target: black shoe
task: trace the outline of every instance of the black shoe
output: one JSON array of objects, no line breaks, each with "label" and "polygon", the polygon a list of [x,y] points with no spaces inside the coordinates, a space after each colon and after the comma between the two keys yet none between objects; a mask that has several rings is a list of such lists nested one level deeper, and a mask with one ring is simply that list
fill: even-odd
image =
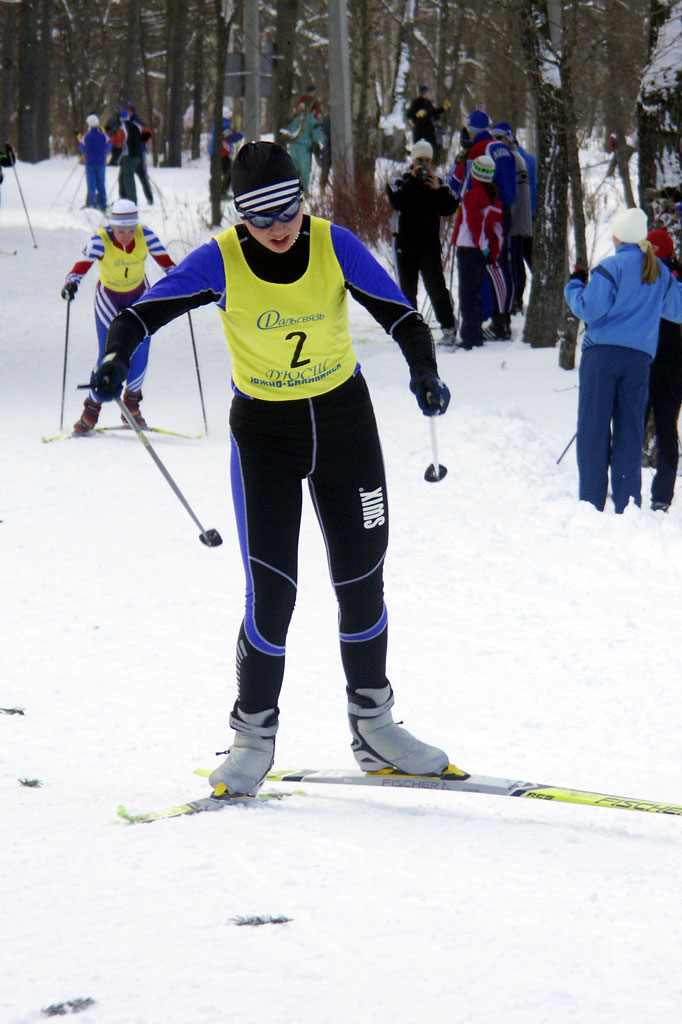
[{"label": "black shoe", "polygon": [[670,503],[659,501],[652,501],[651,505],[651,509],[655,511],[662,511],[667,513],[670,507]]}]

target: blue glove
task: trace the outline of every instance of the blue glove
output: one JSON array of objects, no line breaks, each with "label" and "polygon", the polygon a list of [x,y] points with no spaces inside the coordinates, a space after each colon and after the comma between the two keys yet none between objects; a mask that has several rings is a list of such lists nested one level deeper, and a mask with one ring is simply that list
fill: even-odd
[{"label": "blue glove", "polygon": [[110,401],[118,397],[121,393],[123,384],[127,377],[129,370],[129,363],[116,353],[107,354],[93,372],[90,381],[90,388],[97,401],[102,402]]},{"label": "blue glove", "polygon": [[450,400],[450,392],[446,384],[434,373],[426,372],[412,376],[410,387],[415,395],[421,411],[427,416],[443,415],[448,407]]}]

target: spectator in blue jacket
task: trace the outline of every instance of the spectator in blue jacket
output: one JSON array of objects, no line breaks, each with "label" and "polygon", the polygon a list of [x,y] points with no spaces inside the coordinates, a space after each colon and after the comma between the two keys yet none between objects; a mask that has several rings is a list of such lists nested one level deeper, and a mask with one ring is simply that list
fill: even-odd
[{"label": "spectator in blue jacket", "polygon": [[565,288],[566,301],[573,312],[586,323],[580,366],[577,436],[577,455],[579,479],[579,499],[590,502],[600,511],[604,511],[610,467],[612,497],[616,513],[621,515],[631,498],[637,506],[641,506],[641,456],[648,394],[650,364],[656,353],[661,317],[682,324],[682,287],[655,254],[647,236],[647,217],[641,209],[632,208],[620,212],[611,223],[615,252],[595,268],[589,283],[587,271],[577,266]]},{"label": "spectator in blue jacket", "polygon": [[112,147],[108,137],[100,126],[99,117],[94,113],[87,116],[86,121],[89,130],[81,137],[78,147],[84,159],[87,187],[87,205],[106,212],[106,193],[105,172],[106,156]]},{"label": "spectator in blue jacket", "polygon": [[501,302],[497,292],[493,290],[493,306],[491,326],[484,331],[484,337],[495,340],[507,340],[511,338],[511,306],[514,296],[514,281],[511,268],[510,255],[510,237],[512,226],[512,211],[516,203],[518,194],[516,161],[511,149],[514,142],[514,132],[509,122],[498,122],[489,129],[493,140],[487,146],[486,153],[495,161],[495,174],[494,179],[503,211],[503,243],[497,263],[503,276],[505,287],[505,296]]}]

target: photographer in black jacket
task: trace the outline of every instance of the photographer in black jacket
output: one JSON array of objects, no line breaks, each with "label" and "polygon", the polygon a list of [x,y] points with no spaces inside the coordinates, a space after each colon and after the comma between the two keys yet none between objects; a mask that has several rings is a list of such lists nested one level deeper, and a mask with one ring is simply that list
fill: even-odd
[{"label": "photographer in black jacket", "polygon": [[457,201],[451,190],[432,170],[433,149],[426,140],[420,140],[412,146],[410,168],[392,179],[387,185],[387,194],[394,211],[392,223],[394,260],[401,290],[413,306],[417,308],[418,277],[420,273],[436,317],[443,332],[442,344],[454,346],[455,336],[455,324],[452,299],[446,285],[441,260],[441,243],[440,236],[441,218],[450,216],[456,211]]}]

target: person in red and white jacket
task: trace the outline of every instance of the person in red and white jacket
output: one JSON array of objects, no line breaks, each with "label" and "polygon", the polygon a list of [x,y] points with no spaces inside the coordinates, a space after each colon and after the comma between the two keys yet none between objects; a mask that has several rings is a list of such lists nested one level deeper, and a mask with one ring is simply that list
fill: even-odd
[{"label": "person in red and white jacket", "polygon": [[[66,278],[61,294],[65,301],[72,301],[84,276],[96,261],[98,265],[99,277],[95,289],[95,319],[98,341],[98,366],[103,356],[108,329],[114,318],[144,295],[150,289],[145,270],[146,257],[150,254],[166,274],[176,266],[163,244],[151,229],[140,223],[136,205],[128,199],[119,199],[113,205],[108,224],[92,236]],[[137,347],[130,363],[123,400],[140,427],[147,426],[141,411],[142,385],[147,367],[150,339],[147,335]],[[82,413],[73,430],[74,436],[91,434],[97,424],[101,406],[92,390],[85,400]]]},{"label": "person in red and white jacket", "polygon": [[458,211],[453,234],[458,270],[460,313],[460,337],[458,347],[468,349],[483,345],[482,322],[482,292],[487,264],[495,264],[502,245],[502,206],[497,196],[497,189],[493,182],[495,163],[493,159],[485,154],[473,159],[470,169],[471,186],[463,195]]}]

